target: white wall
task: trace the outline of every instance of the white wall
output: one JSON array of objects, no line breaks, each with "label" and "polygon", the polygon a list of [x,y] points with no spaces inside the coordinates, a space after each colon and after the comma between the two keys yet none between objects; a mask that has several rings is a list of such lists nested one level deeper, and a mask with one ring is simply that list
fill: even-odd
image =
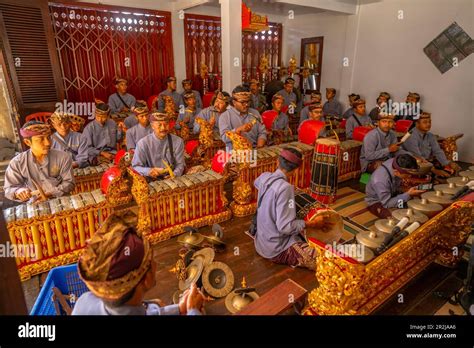
[{"label": "white wall", "polygon": [[[470,36],[474,38],[473,7],[473,0],[385,0],[381,2],[362,5],[359,9],[359,20],[353,76],[350,86],[351,91],[361,93],[368,101],[368,106],[372,107],[379,92],[385,90],[392,94],[394,101],[404,101],[408,91],[417,91],[422,97],[421,105],[423,109],[432,113],[433,122],[432,131],[443,136],[464,133],[464,137],[458,141],[461,160],[474,162],[474,133],[473,121],[474,113],[473,91],[474,71],[474,53],[462,61],[458,65],[442,75],[423,52],[423,48],[455,20]],[[399,9],[403,11],[404,20],[397,19]]]}]

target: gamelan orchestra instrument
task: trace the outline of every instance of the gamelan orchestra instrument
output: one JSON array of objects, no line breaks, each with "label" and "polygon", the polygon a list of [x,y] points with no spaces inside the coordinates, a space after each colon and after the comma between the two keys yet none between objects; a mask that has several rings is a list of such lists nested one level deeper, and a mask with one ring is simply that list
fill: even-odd
[{"label": "gamelan orchestra instrument", "polygon": [[326,126],[324,121],[308,120],[301,124],[298,134],[298,141],[306,144],[313,145],[318,138],[321,131]]},{"label": "gamelan orchestra instrument", "polygon": [[244,277],[241,283],[241,287],[236,289],[228,294],[225,299],[225,305],[228,311],[233,314],[241,310],[249,304],[258,299],[259,295],[255,292],[255,288],[247,287],[246,282]]},{"label": "gamelan orchestra instrument", "polygon": [[373,129],[372,127],[364,126],[359,126],[354,128],[352,137],[353,139],[354,140],[363,142],[364,137]]},{"label": "gamelan orchestra instrument", "polygon": [[[23,204],[3,211],[12,243],[16,245],[34,245],[36,249],[36,258],[18,256],[16,262],[22,279],[26,279],[33,275],[46,271],[54,267],[75,261],[86,240],[92,236],[112,210],[104,194],[99,190],[57,198],[36,204]],[[229,219],[231,215],[224,192],[224,177],[210,170],[175,178],[148,183],[149,196],[143,207],[149,220],[150,231],[145,236],[153,243],[168,239],[181,233],[184,226],[200,227]]]},{"label": "gamelan orchestra instrument", "polygon": [[330,224],[328,228],[317,228],[308,226],[305,231],[305,237],[306,239],[310,237],[317,239],[324,243],[329,244],[333,242],[338,242],[342,235],[344,226],[342,218],[338,213],[322,204],[307,193],[302,191],[296,191],[295,196],[296,212],[297,218],[302,219],[310,223],[324,217],[329,224]]},{"label": "gamelan orchestra instrument", "polygon": [[338,178],[338,163],[340,155],[340,144],[338,140],[326,138],[316,139],[315,151],[314,152],[311,173],[311,178],[310,189],[313,196],[319,201],[325,204],[329,204],[335,201],[336,197]]},{"label": "gamelan orchestra instrument", "polygon": [[113,164],[111,163],[107,164],[105,163],[98,166],[79,168],[73,168],[73,174],[75,181],[75,188],[72,194],[75,194],[85,192],[90,192],[95,190],[100,189],[100,183],[102,176]]},{"label": "gamelan orchestra instrument", "polygon": [[410,208],[429,217],[429,218],[433,217],[437,214],[443,210],[443,206],[439,204],[435,203],[431,203],[425,198],[420,199],[416,198],[412,199],[407,202],[409,208]]}]

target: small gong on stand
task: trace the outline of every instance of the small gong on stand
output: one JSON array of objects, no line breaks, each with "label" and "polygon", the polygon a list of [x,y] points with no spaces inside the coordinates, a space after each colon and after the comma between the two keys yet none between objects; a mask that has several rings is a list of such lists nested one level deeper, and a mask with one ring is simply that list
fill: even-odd
[{"label": "small gong on stand", "polygon": [[223,242],[223,231],[222,227],[218,224],[213,224],[212,229],[212,234],[208,236],[204,236],[204,237],[208,243],[210,243],[215,250],[220,251],[224,249],[225,247],[225,242]]},{"label": "small gong on stand", "polygon": [[225,305],[229,312],[233,314],[241,310],[249,304],[259,298],[259,295],[255,292],[255,288],[248,287],[246,286],[245,277],[244,277],[241,284],[241,288],[236,289],[227,295],[225,301]]},{"label": "small gong on stand", "polygon": [[185,225],[184,230],[185,233],[180,235],[177,239],[178,242],[189,248],[195,248],[199,247],[204,238],[197,230],[196,228],[190,226],[186,226]]}]

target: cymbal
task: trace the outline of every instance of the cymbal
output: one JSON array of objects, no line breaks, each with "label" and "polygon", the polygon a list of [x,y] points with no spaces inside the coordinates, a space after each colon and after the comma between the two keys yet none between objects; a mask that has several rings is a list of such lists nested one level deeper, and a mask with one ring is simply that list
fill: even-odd
[{"label": "cymbal", "polygon": [[256,292],[240,293],[242,294],[236,293],[237,289],[227,294],[225,301],[225,305],[228,311],[233,314],[241,310],[249,304],[259,298],[259,296]]},{"label": "cymbal", "polygon": [[203,266],[205,267],[211,263],[214,259],[215,255],[215,251],[211,248],[204,248],[194,253],[192,257],[193,261],[196,258],[200,257],[203,258]]},{"label": "cymbal", "polygon": [[180,280],[179,283],[179,290],[183,291],[189,288],[193,283],[197,283],[199,279],[201,276],[203,269],[203,258],[200,257],[193,260],[186,269],[186,279],[184,280]]}]

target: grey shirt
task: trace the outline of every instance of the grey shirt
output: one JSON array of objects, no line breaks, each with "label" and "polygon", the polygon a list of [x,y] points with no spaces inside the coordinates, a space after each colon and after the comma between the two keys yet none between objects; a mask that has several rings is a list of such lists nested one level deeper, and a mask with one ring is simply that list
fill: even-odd
[{"label": "grey shirt", "polygon": [[185,117],[189,117],[188,128],[193,131],[194,127],[194,122],[195,118],[201,111],[201,109],[199,109],[191,110],[186,108],[184,112],[182,113],[180,112],[177,119],[175,126],[176,129],[181,129],[180,121],[181,122],[183,121]]},{"label": "grey shirt", "polygon": [[88,166],[87,144],[81,133],[70,131],[64,138],[56,132],[52,136],[52,143],[51,148],[63,151],[68,153],[71,155],[72,161],[77,163],[80,168]]},{"label": "grey shirt", "polygon": [[132,113],[127,117],[125,118],[124,123],[127,129],[127,130],[132,128],[133,127],[138,124],[138,120],[136,115],[133,113]]},{"label": "grey shirt", "polygon": [[284,100],[284,105],[285,105],[289,106],[292,102],[295,106],[296,107],[297,105],[297,96],[293,91],[289,93],[284,89],[283,89],[278,92],[277,93],[283,96]]},{"label": "grey shirt", "polygon": [[[150,170],[155,167],[164,168],[163,159],[171,166],[172,164],[172,158],[170,153],[171,149],[169,147],[168,138],[159,139],[153,132],[138,141],[132,161],[133,168],[140,174],[144,176],[149,177]],[[176,162],[173,171],[176,176],[181,176],[183,173],[185,168],[184,151],[184,141],[179,137],[171,134],[172,148]]]},{"label": "grey shirt", "polygon": [[352,139],[354,128],[361,126],[365,126],[370,125],[372,124],[372,120],[367,115],[361,116],[357,116],[354,113],[347,119],[345,127],[346,131],[346,135],[347,139]]},{"label": "grey shirt", "polygon": [[[72,315],[179,315],[179,308],[178,304],[161,307],[154,303],[147,303],[141,306],[135,306],[125,305],[118,307],[112,307],[108,306],[99,298],[89,291],[82,294],[77,301],[72,311]],[[186,315],[201,315],[201,313],[196,309],[192,309]]]},{"label": "grey shirt", "polygon": [[180,111],[180,107],[183,106],[184,108],[184,102],[182,96],[182,95],[175,91],[171,92],[171,91],[167,89],[163,91],[158,95],[158,111],[162,112],[164,109],[165,105],[162,96],[171,96],[175,104],[175,109],[178,113]]},{"label": "grey shirt", "polygon": [[384,132],[378,127],[365,134],[367,135],[364,138],[360,156],[361,168],[362,172],[365,172],[369,163],[380,160],[384,161],[394,156],[397,153],[390,153],[388,147],[392,144],[397,143],[397,137],[395,133],[391,130],[387,133]]},{"label": "grey shirt", "polygon": [[353,109],[352,107],[348,109],[343,113],[342,117],[345,119],[348,119],[353,113]]},{"label": "grey shirt", "polygon": [[87,146],[88,155],[89,159],[96,157],[103,151],[115,152],[117,148],[117,141],[122,138],[122,132],[118,128],[114,120],[108,119],[106,123],[103,126],[95,120],[86,125],[82,134],[86,142]]},{"label": "grey shirt", "polygon": [[[303,240],[299,235],[305,229],[305,222],[296,218],[296,208],[294,190],[293,186],[288,182],[284,173],[278,168],[274,173],[267,172],[263,173],[255,180],[254,185],[258,190],[258,199],[260,199],[267,188],[268,189],[257,211],[257,231],[254,242],[257,253],[263,257],[267,258],[271,258],[275,257],[286,250],[294,244]],[[281,178],[274,182],[275,178]],[[272,181],[273,183],[269,186]]]},{"label": "grey shirt", "polygon": [[247,123],[251,122],[254,118],[250,114],[254,115],[258,120],[253,126],[250,132],[242,133],[242,135],[249,140],[254,147],[256,147],[258,139],[267,139],[267,134],[265,126],[262,122],[261,117],[257,110],[250,108],[249,109],[248,113],[242,116],[240,114],[234,107],[229,107],[219,118],[219,128],[221,139],[225,143],[228,150],[232,150],[232,142],[225,134],[226,131],[235,131],[239,127]]},{"label": "grey shirt", "polygon": [[139,124],[137,124],[137,125],[127,130],[126,135],[126,142],[127,150],[135,149],[138,142],[140,140],[153,132],[153,131],[150,124],[146,128]]},{"label": "grey shirt", "polygon": [[277,130],[285,130],[287,129],[289,124],[289,120],[288,115],[284,114],[285,113],[280,112],[276,119],[274,121],[272,127],[272,129]]},{"label": "grey shirt", "polygon": [[[395,158],[391,158],[383,163],[383,165],[376,169],[372,175],[366,187],[366,196],[365,200],[369,206],[379,202],[386,208],[397,208],[400,202],[407,202],[411,197],[406,193],[399,193],[401,183],[401,179],[395,176],[392,164]],[[383,166],[387,167],[388,171]]]},{"label": "grey shirt", "polygon": [[[120,99],[117,94],[118,93],[113,93],[115,94],[110,95],[108,100],[108,104],[112,113],[115,113],[120,112],[121,109],[125,106]],[[127,105],[128,108],[130,109],[135,105],[136,101],[135,97],[132,95],[128,93],[125,94],[120,96]]]},{"label": "grey shirt", "polygon": [[417,156],[419,156],[427,160],[429,160],[434,157],[444,166],[448,165],[450,162],[446,157],[445,153],[441,148],[435,136],[430,132],[424,134],[416,128],[414,128],[410,137],[403,143],[402,147],[407,151]]},{"label": "grey shirt", "polygon": [[325,102],[323,106],[323,113],[326,117],[326,115],[341,116],[343,111],[342,110],[342,105],[335,99],[333,99],[333,100]]},{"label": "grey shirt", "polygon": [[74,189],[75,185],[72,170],[72,160],[69,154],[60,150],[51,149],[42,164],[37,163],[31,150],[28,150],[19,154],[12,159],[7,168],[5,174],[4,189],[6,198],[16,201],[15,192],[19,189],[24,188],[28,188],[32,191],[38,190],[33,183],[32,179],[38,183],[45,192],[51,194],[55,197],[59,197],[69,193]]}]

